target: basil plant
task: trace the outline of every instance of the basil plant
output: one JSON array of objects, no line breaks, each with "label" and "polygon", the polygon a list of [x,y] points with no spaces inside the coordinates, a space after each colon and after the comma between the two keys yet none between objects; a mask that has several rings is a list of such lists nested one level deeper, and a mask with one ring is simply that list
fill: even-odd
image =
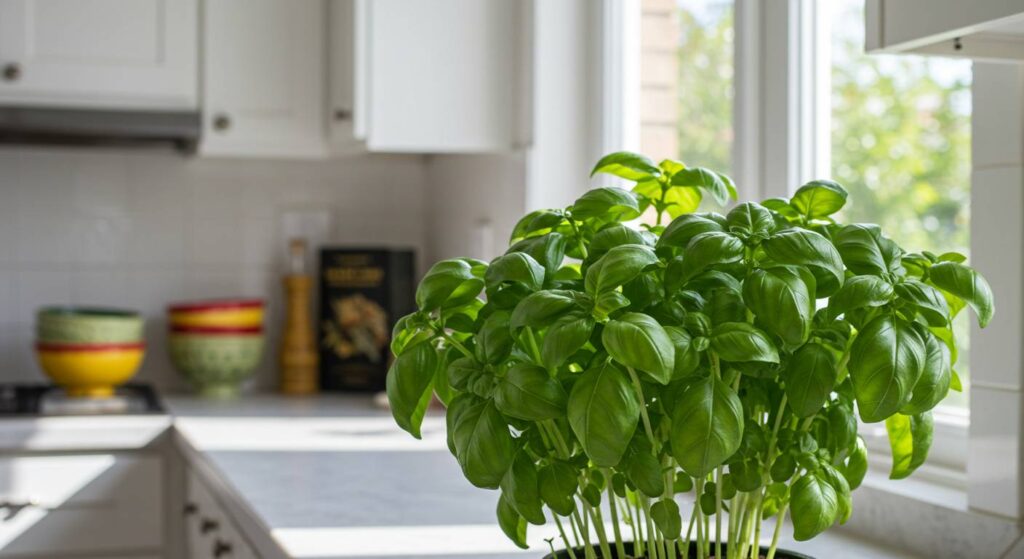
[{"label": "basil plant", "polygon": [[[627,538],[634,557],[758,557],[763,521],[791,517],[795,540],[807,540],[851,516],[851,492],[861,484],[867,468],[866,448],[857,423],[885,422],[892,449],[892,478],[905,478],[925,461],[933,435],[932,409],[961,384],[953,367],[958,357],[951,320],[969,305],[983,328],[994,313],[989,284],[956,253],[906,252],[872,224],[839,224],[831,217],[847,203],[847,191],[832,181],[814,181],[799,188],[791,198],[737,204],[726,214],[695,212],[706,194],[724,206],[737,195],[729,177],[667,159],[658,164],[641,155],[621,151],[604,157],[593,169],[636,184],[630,189],[594,188],[565,209],[533,211],[516,223],[507,252],[489,263],[465,257],[437,262],[415,292],[419,310],[397,321],[391,347],[396,357],[386,380],[393,418],[415,437],[434,395],[447,407],[447,443],[467,479],[477,487],[500,490],[496,517],[507,537],[524,548],[527,525],[554,521],[567,558],[627,557]],[[767,557],[773,558],[782,522],[777,522]],[[627,225],[642,215],[652,216],[639,226]],[[692,502],[692,511],[681,511],[678,502]]]}]

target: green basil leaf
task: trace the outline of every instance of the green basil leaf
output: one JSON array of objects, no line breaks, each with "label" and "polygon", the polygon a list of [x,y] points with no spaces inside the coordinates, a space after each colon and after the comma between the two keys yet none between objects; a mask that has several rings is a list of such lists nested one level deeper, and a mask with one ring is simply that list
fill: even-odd
[{"label": "green basil leaf", "polygon": [[666,206],[665,210],[672,219],[682,215],[694,212],[698,209],[703,198],[701,191],[697,188],[691,187],[682,187],[674,186],[668,188],[665,193],[664,200]]},{"label": "green basil leaf", "polygon": [[769,210],[759,204],[752,202],[746,202],[736,206],[727,215],[727,223],[730,229],[736,229],[752,234],[768,235],[775,227],[775,222]]},{"label": "green basil leaf", "polygon": [[452,307],[464,304],[477,297],[484,286],[484,282],[474,275],[473,271],[474,263],[465,259],[452,259],[438,262],[432,266],[418,286],[415,297],[418,307],[422,310],[432,310],[443,307]]},{"label": "green basil leaf", "polygon": [[678,399],[674,407],[670,433],[671,453],[685,472],[694,477],[705,476],[732,456],[738,448],[742,439],[744,424],[740,399],[734,391],[720,380],[713,376],[690,385]]},{"label": "green basil leaf", "polygon": [[943,326],[949,324],[950,318],[950,311],[946,300],[940,291],[926,284],[913,280],[909,280],[895,286],[895,293],[903,300],[914,306],[931,326]]},{"label": "green basil leaf", "polygon": [[769,257],[777,263],[810,267],[815,277],[817,285],[817,294],[820,298],[834,293],[842,286],[845,275],[845,269],[839,252],[825,237],[813,231],[799,228],[792,228],[777,232],[763,242],[761,246]]},{"label": "green basil leaf", "polygon": [[518,547],[524,549],[529,549],[526,540],[527,522],[512,506],[504,496],[500,494],[496,512],[499,525],[505,535]]},{"label": "green basil leaf", "polygon": [[631,303],[621,292],[612,290],[602,292],[597,295],[594,307],[594,316],[598,317],[603,319],[619,309],[629,306]]},{"label": "green basil leaf", "polygon": [[855,443],[857,432],[857,424],[856,417],[851,407],[844,405],[833,405],[829,408],[827,416],[829,425],[829,432],[833,444],[834,454],[838,454],[840,451],[848,449]]},{"label": "green basil leaf", "polygon": [[429,342],[416,345],[394,359],[386,378],[386,391],[391,411],[395,421],[403,429],[418,439],[421,437],[420,429],[424,415],[432,397],[432,387],[435,374],[439,367],[440,360],[434,347]]},{"label": "green basil leaf", "polygon": [[478,360],[487,364],[498,364],[505,360],[510,354],[513,344],[513,340],[509,326],[510,316],[509,311],[494,311],[483,323],[475,338],[476,343],[475,352]]},{"label": "green basil leaf", "polygon": [[547,275],[553,275],[561,266],[566,252],[567,240],[565,236],[556,232],[524,239],[514,244],[507,250],[506,254],[519,252],[528,254],[530,256],[544,267]]},{"label": "green basil leaf", "polygon": [[624,151],[620,151],[605,156],[600,159],[591,172],[591,176],[600,173],[609,174],[633,181],[639,181],[661,176],[661,170],[648,158],[641,154]]},{"label": "green basil leaf", "polygon": [[951,262],[962,264],[968,260],[966,256],[960,253],[951,251],[942,254],[937,257],[937,261],[940,262],[946,261]]},{"label": "green basil leaf", "polygon": [[925,357],[922,370],[922,374],[913,388],[912,397],[909,403],[901,408],[901,413],[908,415],[920,414],[932,409],[945,398],[950,389],[952,380],[952,369],[951,354],[948,347],[929,331],[922,332],[925,348]]},{"label": "green basil leaf", "polygon": [[650,514],[653,521],[657,528],[666,539],[673,540],[678,539],[681,533],[682,523],[678,505],[674,500],[666,498],[658,501],[652,505]]},{"label": "green basil leaf", "polygon": [[578,487],[578,480],[576,471],[570,464],[560,461],[554,461],[539,471],[539,486],[541,498],[554,512],[563,516],[569,516],[575,509],[574,496]]},{"label": "green basil leaf", "polygon": [[545,275],[545,268],[528,254],[520,252],[514,252],[499,257],[492,261],[485,275],[485,284],[489,293],[505,282],[515,283],[523,286],[530,291],[537,291],[543,287]]},{"label": "green basil leaf", "polygon": [[545,334],[541,350],[541,357],[543,365],[550,370],[558,369],[567,359],[574,354],[587,343],[595,326],[594,320],[587,314],[579,312],[565,315],[553,323]]},{"label": "green basil leaf", "polygon": [[681,186],[700,187],[709,192],[718,204],[722,206],[726,205],[735,195],[731,192],[726,180],[720,175],[708,169],[699,167],[680,170],[671,177],[671,184],[674,186]]},{"label": "green basil leaf", "polygon": [[789,360],[785,373],[785,390],[791,409],[796,416],[802,418],[809,417],[819,412],[833,390],[838,374],[837,359],[833,352],[820,344],[811,342],[800,347]]},{"label": "green basil leaf", "polygon": [[761,204],[768,209],[789,220],[794,220],[800,217],[800,215],[795,208],[791,205],[789,201],[784,198],[769,198],[762,201]]},{"label": "green basil leaf", "polygon": [[684,214],[672,220],[662,233],[657,243],[658,247],[669,246],[667,247],[685,248],[694,237],[702,233],[713,232],[724,232],[724,228],[716,221],[707,217],[707,214]]},{"label": "green basil leaf", "polygon": [[861,419],[868,423],[881,421],[894,414],[910,400],[913,388],[921,375],[925,357],[924,341],[910,324],[886,314],[875,318],[863,328],[853,343],[848,367]]},{"label": "green basil leaf", "polygon": [[591,507],[598,508],[601,502],[601,492],[595,484],[589,482],[582,492],[582,497]]},{"label": "green basil leaf", "polygon": [[494,395],[494,401],[498,409],[504,414],[512,417],[529,421],[539,421],[558,418],[565,415],[568,396],[560,383],[549,375],[546,370],[530,364],[520,363],[510,368],[504,378],[499,380]]},{"label": "green basil leaf", "polygon": [[533,461],[525,451],[519,451],[515,456],[511,466],[505,474],[500,484],[502,495],[523,518],[534,525],[543,525],[545,521],[538,485],[538,474]]},{"label": "green basil leaf", "polygon": [[[464,475],[473,485],[483,488],[497,488],[511,465],[514,454],[514,443],[507,425],[492,401],[473,397],[458,406],[454,422],[449,424],[452,445]],[[452,420],[453,410],[449,409],[448,419]],[[460,401],[463,397],[454,399],[453,404]]]},{"label": "green basil leaf", "polygon": [[462,391],[468,390],[470,383],[475,380],[478,376],[484,373],[484,366],[478,362],[472,357],[462,357],[452,361],[447,367],[448,384],[457,390]]},{"label": "green basil leaf", "polygon": [[891,300],[894,294],[894,287],[884,280],[876,276],[867,275],[848,278],[842,287],[829,299],[828,308],[828,316],[833,319],[851,310],[862,308],[883,306]]},{"label": "green basil leaf", "polygon": [[710,297],[706,302],[703,311],[709,315],[713,324],[720,324],[730,322],[742,322],[746,321],[747,315],[747,308],[744,303],[742,295],[738,292],[730,290],[719,289],[712,292]]},{"label": "green basil leaf", "polygon": [[851,489],[847,480],[838,470],[828,463],[821,463],[821,472],[822,476],[835,491],[837,496],[837,518],[840,524],[845,524],[852,514],[852,500]]},{"label": "green basil leaf", "polygon": [[826,180],[814,180],[800,187],[790,201],[790,205],[807,219],[824,218],[837,212],[844,206],[848,197],[847,191],[837,183]]},{"label": "green basil leaf", "polygon": [[856,444],[848,457],[845,465],[841,471],[848,482],[852,490],[857,489],[861,484],[866,474],[868,467],[866,444],[862,438],[858,436],[856,440]]},{"label": "green basil leaf", "polygon": [[641,403],[626,374],[612,363],[606,362],[583,373],[573,386],[568,400],[568,419],[574,433],[593,463],[599,467],[612,467],[619,463],[638,425]]},{"label": "green basil leaf", "polygon": [[664,478],[660,464],[657,458],[653,455],[650,443],[647,439],[645,434],[637,432],[621,462],[616,468],[623,473],[630,482],[640,491],[650,497],[661,497],[664,493]]},{"label": "green basil leaf", "polygon": [[950,389],[957,392],[962,393],[963,391],[963,385],[961,380],[958,374],[955,370],[952,370],[951,381]]},{"label": "green basil leaf", "polygon": [[794,540],[799,541],[807,541],[828,529],[837,519],[839,508],[838,496],[834,488],[822,477],[809,473],[800,477],[793,485],[790,511],[794,529]]},{"label": "green basil leaf", "polygon": [[657,263],[658,259],[652,248],[644,245],[623,245],[611,249],[586,270],[585,289],[590,295],[596,295],[602,292],[613,290],[637,277],[646,267]]},{"label": "green basil leaf", "polygon": [[545,290],[533,293],[522,299],[516,306],[511,315],[509,324],[511,328],[517,330],[524,327],[539,329],[546,328],[558,319],[583,303],[584,296],[576,291],[564,290]]},{"label": "green basil leaf", "polygon": [[896,414],[886,419],[886,425],[893,457],[893,462],[890,474],[890,479],[903,479],[912,474],[926,459],[932,443],[934,428],[931,411],[909,416],[901,414]]},{"label": "green basil leaf", "polygon": [[770,332],[777,335],[790,347],[796,347],[804,343],[810,335],[811,321],[815,311],[814,282],[813,276],[808,275],[809,286],[795,267],[780,266],[771,268],[753,270],[747,277],[743,284],[743,301],[758,319],[758,323]]},{"label": "green basil leaf", "polygon": [[392,330],[392,334],[390,346],[392,352],[397,356],[404,352],[408,348],[410,348],[416,345],[433,339],[436,335],[427,325],[418,323],[416,312],[402,317],[398,320]]},{"label": "green basil leaf", "polygon": [[879,227],[873,224],[852,224],[844,227],[837,232],[834,237],[835,246],[847,267],[858,275],[866,275],[897,274],[901,266],[902,250],[891,240],[883,236]]},{"label": "green basil leaf", "polygon": [[994,304],[992,291],[988,283],[977,271],[956,262],[940,262],[929,268],[929,280],[931,284],[960,298],[967,301],[976,313],[979,325],[983,328],[988,324],[994,313]]},{"label": "green basil leaf", "polygon": [[674,348],[674,363],[673,367],[672,380],[678,380],[691,376],[698,368],[700,361],[700,353],[693,342],[692,337],[686,330],[680,327],[666,326],[664,328],[670,339]]},{"label": "green basil leaf", "polygon": [[629,191],[619,188],[606,187],[589,190],[576,200],[571,208],[573,218],[578,220],[597,219],[604,221],[629,221],[639,216],[641,212],[636,195]]},{"label": "green basil leaf", "polygon": [[714,328],[711,337],[711,347],[724,361],[743,362],[754,361],[758,362],[779,363],[779,357],[778,352],[775,346],[764,332],[746,323],[736,322],[722,324]]},{"label": "green basil leaf", "polygon": [[728,467],[736,488],[740,491],[747,492],[754,491],[760,488],[763,483],[762,474],[756,459],[747,459],[742,461],[734,462]]},{"label": "green basil leaf", "polygon": [[692,238],[683,253],[681,283],[685,283],[711,266],[721,264],[737,262],[743,258],[744,246],[741,240],[734,236],[723,232],[706,232]]},{"label": "green basil leaf", "polygon": [[613,359],[626,366],[644,372],[653,381],[663,385],[671,380],[675,363],[674,346],[665,329],[652,317],[639,313],[627,313],[615,320],[608,321],[602,333],[602,341],[606,350]]},{"label": "green basil leaf", "polygon": [[561,212],[550,210],[537,210],[527,214],[517,222],[510,237],[510,243],[514,242],[526,237],[549,232],[565,221],[565,218]]},{"label": "green basil leaf", "polygon": [[432,385],[434,394],[443,406],[447,407],[456,394],[452,387],[448,384],[448,376],[446,368],[443,364],[447,361],[443,351],[439,357],[441,365],[435,369],[434,377]]},{"label": "green basil leaf", "polygon": [[650,233],[643,232],[623,224],[617,223],[601,229],[594,235],[588,247],[589,257],[595,260],[612,248],[624,245],[641,245],[654,246]]}]

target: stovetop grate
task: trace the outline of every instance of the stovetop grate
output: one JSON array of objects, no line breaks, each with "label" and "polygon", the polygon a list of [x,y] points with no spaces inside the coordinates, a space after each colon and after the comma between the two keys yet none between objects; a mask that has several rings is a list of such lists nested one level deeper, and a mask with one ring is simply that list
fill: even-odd
[{"label": "stovetop grate", "polygon": [[110,398],[69,398],[61,387],[45,384],[0,384],[0,416],[114,415],[149,415],[166,413],[157,393],[151,385],[138,383],[121,385]]}]

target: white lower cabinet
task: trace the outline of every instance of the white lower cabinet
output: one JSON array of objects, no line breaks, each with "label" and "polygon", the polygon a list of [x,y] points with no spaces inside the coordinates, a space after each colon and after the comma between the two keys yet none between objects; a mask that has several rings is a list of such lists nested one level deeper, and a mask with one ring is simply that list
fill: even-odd
[{"label": "white lower cabinet", "polygon": [[160,457],[135,454],[97,453],[87,454],[43,456],[0,456],[0,557],[59,557],[63,556],[132,557],[155,557],[161,554],[163,526],[163,479]]},{"label": "white lower cabinet", "polygon": [[195,472],[190,472],[187,479],[185,522],[188,555],[190,559],[258,559],[259,556],[242,535],[240,530],[223,507],[219,503],[205,482]]}]

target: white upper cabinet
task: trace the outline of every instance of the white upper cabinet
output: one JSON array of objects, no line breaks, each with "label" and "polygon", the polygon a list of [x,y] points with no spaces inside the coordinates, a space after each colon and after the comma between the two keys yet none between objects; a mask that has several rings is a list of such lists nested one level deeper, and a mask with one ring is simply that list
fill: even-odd
[{"label": "white upper cabinet", "polygon": [[865,47],[870,52],[895,52],[964,57],[981,60],[1024,60],[1024,0],[867,0]]},{"label": "white upper cabinet", "polygon": [[195,109],[197,105],[197,0],[0,0],[0,105],[47,106],[131,109]]},{"label": "white upper cabinet", "polygon": [[205,0],[204,5],[203,110],[203,137],[200,147],[201,154],[213,155],[288,157],[319,157],[325,154],[326,138],[324,58],[325,50],[326,6],[323,0]]},{"label": "white upper cabinet", "polygon": [[332,0],[329,70],[331,74],[330,108],[332,145],[337,146],[360,142],[370,151],[427,153],[508,151],[517,145],[523,94],[523,3],[504,0],[435,0],[428,2],[410,2],[406,0]]}]

